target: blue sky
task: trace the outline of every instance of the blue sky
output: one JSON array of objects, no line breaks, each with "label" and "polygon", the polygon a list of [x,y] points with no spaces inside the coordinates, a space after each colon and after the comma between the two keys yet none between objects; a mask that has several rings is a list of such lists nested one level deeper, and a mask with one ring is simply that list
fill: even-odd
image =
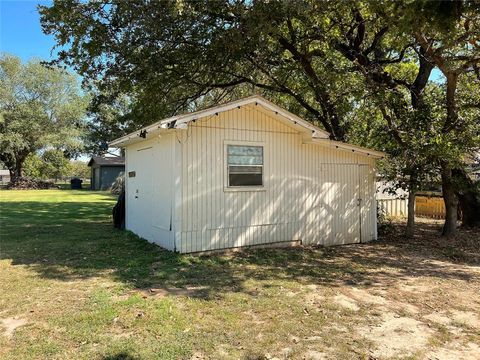
[{"label": "blue sky", "polygon": [[10,53],[19,56],[22,60],[27,61],[33,57],[38,57],[47,60],[52,58],[51,54],[51,50],[55,43],[52,36],[43,35],[39,20],[39,15],[36,8],[38,4],[44,4],[49,5],[51,1],[10,0],[0,0],[0,51]]}]

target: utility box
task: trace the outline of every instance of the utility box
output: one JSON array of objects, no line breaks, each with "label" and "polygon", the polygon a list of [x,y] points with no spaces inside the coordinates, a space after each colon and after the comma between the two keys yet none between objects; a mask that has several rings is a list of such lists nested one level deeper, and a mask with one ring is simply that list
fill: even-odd
[{"label": "utility box", "polygon": [[82,184],[83,180],[79,178],[72,178],[70,181],[71,185],[71,189],[82,189]]}]

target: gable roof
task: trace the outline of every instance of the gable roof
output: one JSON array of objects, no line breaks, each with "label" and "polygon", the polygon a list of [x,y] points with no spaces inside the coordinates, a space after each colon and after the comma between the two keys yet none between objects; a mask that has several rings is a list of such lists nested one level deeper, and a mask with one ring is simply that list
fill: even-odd
[{"label": "gable roof", "polygon": [[123,157],[112,157],[96,156],[92,156],[88,163],[88,166],[92,166],[94,163],[103,166],[120,166],[125,165],[125,158]]},{"label": "gable roof", "polygon": [[[344,148],[373,156],[379,158],[384,156],[384,153],[351,145],[341,142],[330,140],[328,132],[316,126],[258,95],[254,95],[245,98],[193,112],[175,116],[161,120],[129,134],[111,141],[109,145],[113,147],[122,147],[134,143],[145,140],[148,134],[157,133],[174,129],[187,129],[189,122],[194,122],[201,118],[210,116],[244,106],[255,105],[273,112],[288,125],[297,129],[307,134],[306,138],[310,142],[314,142],[318,144],[331,145],[337,148]],[[311,140],[321,140],[319,142]]]},{"label": "gable roof", "polygon": [[161,120],[127,135],[114,140],[109,143],[110,146],[121,146],[129,140],[135,137],[139,137],[142,131],[147,131],[147,134],[152,131],[173,129],[186,129],[186,125],[190,122],[199,119],[244,106],[251,105],[259,105],[271,111],[289,121],[290,125],[303,129],[312,133],[316,137],[325,138],[329,138],[329,133],[310,123],[302,119],[296,115],[286,110],[258,95],[255,95],[226,103],[201,110],[193,112],[175,116]]}]

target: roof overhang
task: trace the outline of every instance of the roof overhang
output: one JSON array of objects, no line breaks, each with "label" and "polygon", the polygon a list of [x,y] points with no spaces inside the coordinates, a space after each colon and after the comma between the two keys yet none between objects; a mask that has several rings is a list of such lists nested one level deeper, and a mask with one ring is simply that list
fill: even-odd
[{"label": "roof overhang", "polygon": [[334,148],[360,154],[374,158],[378,159],[386,157],[386,153],[379,151],[350,144],[339,141],[332,140],[328,139],[320,139],[316,138],[308,141],[303,141],[306,143],[311,143],[315,144]]},{"label": "roof overhang", "polygon": [[311,143],[348,151],[354,152],[375,158],[381,158],[385,157],[385,153],[378,151],[329,139],[329,133],[306,121],[294,114],[286,110],[258,95],[255,95],[245,98],[191,113],[175,116],[162,120],[124,136],[116,139],[110,142],[108,146],[121,148],[135,143],[150,139],[163,133],[174,132],[180,130],[187,130],[190,122],[194,122],[202,118],[218,115],[219,113],[241,108],[245,106],[260,106],[262,111],[271,112],[273,117],[285,123],[303,133],[303,139],[304,143]]},{"label": "roof overhang", "polygon": [[[195,121],[201,118],[217,115],[222,112],[228,111],[250,105],[260,106],[264,109],[269,110],[289,124],[300,131],[310,134],[311,137],[328,139],[329,133],[306,121],[294,114],[274,104],[258,95],[255,95],[213,107],[207,109],[168,118],[160,121],[112,141],[108,144],[113,147],[123,147],[127,145],[147,139],[148,135],[157,135],[163,132],[175,130],[186,130],[190,122]],[[141,137],[141,134],[145,134],[145,137]]]},{"label": "roof overhang", "polygon": [[[97,156],[92,156],[87,164],[90,167],[96,164],[99,166],[112,166],[110,167],[119,166],[125,166],[125,159],[122,157],[107,157],[102,159],[101,157]],[[113,159],[117,159],[117,160],[121,159],[121,162],[110,161],[108,161]]]}]

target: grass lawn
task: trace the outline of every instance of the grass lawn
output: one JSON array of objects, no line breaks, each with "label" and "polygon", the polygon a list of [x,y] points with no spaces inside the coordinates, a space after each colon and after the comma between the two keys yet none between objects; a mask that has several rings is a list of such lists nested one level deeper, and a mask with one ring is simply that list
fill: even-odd
[{"label": "grass lawn", "polygon": [[395,232],[376,243],[327,248],[249,250],[238,254],[195,257],[165,252],[131,234],[114,229],[109,220],[114,200],[108,193],[64,190],[41,190],[37,191],[0,191],[0,359],[239,359],[293,358],[298,359],[404,358],[475,359],[480,355],[480,236],[478,232],[463,230],[453,240],[438,237],[439,223],[423,222],[415,239],[407,241]]}]

